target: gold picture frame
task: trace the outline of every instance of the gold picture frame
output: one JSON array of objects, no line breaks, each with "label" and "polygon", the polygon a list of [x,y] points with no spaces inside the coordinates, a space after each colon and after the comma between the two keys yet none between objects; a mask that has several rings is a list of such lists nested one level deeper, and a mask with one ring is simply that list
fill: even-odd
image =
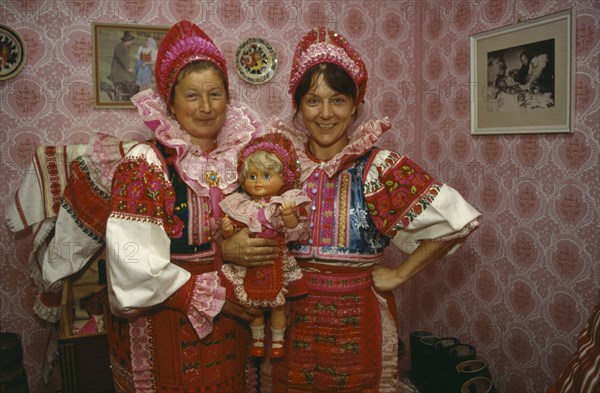
[{"label": "gold picture frame", "polygon": [[573,131],[575,103],[575,14],[573,8],[542,17],[470,36],[471,62],[471,134],[476,135],[550,133],[569,133]]},{"label": "gold picture frame", "polygon": [[153,26],[130,24],[120,24],[92,23],[93,55],[94,108],[133,108],[130,98],[136,93],[147,88],[155,87],[154,74],[154,64],[159,44],[169,28],[164,26]]}]

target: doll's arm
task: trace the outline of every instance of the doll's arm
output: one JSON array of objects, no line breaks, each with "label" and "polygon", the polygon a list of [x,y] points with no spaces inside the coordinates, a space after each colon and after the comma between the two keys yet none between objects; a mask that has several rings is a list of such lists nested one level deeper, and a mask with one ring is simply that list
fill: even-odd
[{"label": "doll's arm", "polygon": [[291,229],[295,228],[299,224],[299,220],[296,214],[295,209],[295,202],[292,200],[284,200],[279,208],[283,224],[286,228]]},{"label": "doll's arm", "polygon": [[234,232],[234,227],[230,219],[226,214],[222,219],[222,229],[221,227],[222,234],[224,238],[228,238],[232,236]]}]

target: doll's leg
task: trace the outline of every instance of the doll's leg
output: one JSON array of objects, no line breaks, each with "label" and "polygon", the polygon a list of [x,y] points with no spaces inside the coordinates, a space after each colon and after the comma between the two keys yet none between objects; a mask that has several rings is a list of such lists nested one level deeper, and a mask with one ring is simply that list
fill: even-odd
[{"label": "doll's leg", "polygon": [[260,357],[264,356],[264,345],[265,329],[264,316],[261,316],[254,319],[250,324],[251,333],[252,337],[252,345],[250,349],[250,355],[256,357]]},{"label": "doll's leg", "polygon": [[283,357],[285,354],[284,341],[284,337],[286,326],[285,304],[272,309],[271,314],[271,322],[272,342],[272,346],[271,357],[276,358]]}]

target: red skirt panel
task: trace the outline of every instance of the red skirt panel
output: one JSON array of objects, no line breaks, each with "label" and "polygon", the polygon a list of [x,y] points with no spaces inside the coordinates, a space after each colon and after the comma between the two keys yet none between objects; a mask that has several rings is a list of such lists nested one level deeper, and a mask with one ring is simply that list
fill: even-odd
[{"label": "red skirt panel", "polygon": [[[292,326],[288,329],[286,337],[286,357],[272,360],[263,366],[263,377],[261,391],[282,393],[287,392],[378,392],[382,375],[382,318],[380,310],[380,302],[372,289],[371,274],[370,269],[361,270],[353,269],[353,273],[321,273],[303,272],[309,291],[309,296],[292,301]],[[388,317],[386,321],[393,325],[392,319]]]},{"label": "red skirt panel", "polygon": [[128,320],[111,315],[109,323],[109,348],[116,392],[189,392],[202,393],[206,392],[237,393],[249,391],[247,370],[249,339],[249,330],[247,325],[223,314],[218,315],[214,321],[214,330],[203,339],[199,338],[185,314],[166,308],[159,308],[154,312],[150,312],[135,319]]}]

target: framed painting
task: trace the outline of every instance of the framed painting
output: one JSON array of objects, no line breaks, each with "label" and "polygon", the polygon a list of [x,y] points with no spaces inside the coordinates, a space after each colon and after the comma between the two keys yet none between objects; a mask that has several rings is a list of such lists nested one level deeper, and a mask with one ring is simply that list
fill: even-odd
[{"label": "framed painting", "polygon": [[159,43],[168,30],[169,27],[136,25],[92,23],[93,49],[94,108],[133,108],[130,98],[139,91],[155,87],[154,69]]},{"label": "framed painting", "polygon": [[568,133],[573,131],[575,90],[575,12],[571,9],[470,36],[471,76],[471,133],[477,135],[549,133]]}]

